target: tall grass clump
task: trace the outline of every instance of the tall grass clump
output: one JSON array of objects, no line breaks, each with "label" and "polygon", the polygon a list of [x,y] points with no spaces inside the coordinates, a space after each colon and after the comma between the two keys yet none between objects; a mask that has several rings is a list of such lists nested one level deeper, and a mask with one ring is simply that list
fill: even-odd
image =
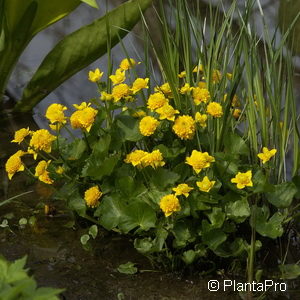
[{"label": "tall grass clump", "polygon": [[[258,280],[267,266],[266,261],[275,261],[274,268],[279,264],[282,278],[291,278],[300,275],[299,266],[286,258],[289,247],[288,238],[297,231],[293,221],[298,212],[299,186],[299,131],[293,85],[293,67],[289,51],[284,51],[289,29],[280,43],[265,30],[263,37],[257,37],[249,22],[254,1],[247,1],[243,10],[238,10],[235,0],[226,10],[221,3],[218,7],[208,6],[203,18],[203,6],[197,1],[158,1],[155,11],[161,34],[158,41],[145,17],[143,17],[145,48],[145,59],[140,59],[146,75],[138,78],[134,69],[139,62],[129,57],[119,62],[112,61],[109,54],[109,75],[98,69],[89,72],[89,80],[98,85],[99,98],[73,106],[77,109],[68,117],[63,113],[68,108],[55,103],[51,104],[45,114],[53,131],[41,130],[34,132],[24,128],[16,133],[14,141],[29,146],[27,152],[19,151],[5,164],[10,179],[16,172],[25,170],[45,183],[53,185],[57,190],[55,197],[64,200],[79,215],[104,228],[133,237],[135,248],[148,257],[155,266],[179,270],[190,264],[203,273],[232,268],[237,275],[245,275],[248,282]],[[36,169],[30,170],[22,162],[22,155],[31,155],[39,161]],[[59,135],[62,128],[68,129],[73,137],[71,142]],[[82,138],[74,138],[70,128],[82,131]],[[289,171],[287,159],[292,160],[293,167]],[[287,273],[293,269],[293,275]]]}]

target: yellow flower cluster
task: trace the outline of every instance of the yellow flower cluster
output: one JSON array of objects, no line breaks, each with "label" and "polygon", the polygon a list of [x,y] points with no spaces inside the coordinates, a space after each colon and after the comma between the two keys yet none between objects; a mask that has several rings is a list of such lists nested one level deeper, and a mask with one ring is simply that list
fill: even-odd
[{"label": "yellow flower cluster", "polygon": [[77,129],[81,129],[85,130],[89,132],[95,120],[98,111],[90,106],[91,104],[89,103],[83,102],[79,105],[76,105],[75,103],[74,107],[78,110],[71,115],[70,120],[70,121],[72,128]]},{"label": "yellow flower cluster", "polygon": [[67,107],[66,107],[61,104],[53,103],[47,108],[45,116],[50,122],[50,128],[54,130],[59,129],[67,122],[66,120],[66,116],[64,115],[64,111],[67,110]]},{"label": "yellow flower cluster", "polygon": [[205,176],[202,181],[197,181],[196,183],[200,190],[201,191],[205,192],[209,192],[214,185],[215,183],[215,181],[210,181],[208,177],[206,176]]},{"label": "yellow flower cluster", "polygon": [[155,93],[150,95],[147,102],[147,106],[151,111],[155,111],[155,110],[160,108],[164,106],[166,104],[168,104],[168,100],[164,95],[163,93],[157,92]]},{"label": "yellow flower cluster", "polygon": [[16,172],[24,171],[25,167],[22,161],[21,162],[21,158],[25,153],[26,152],[20,150],[18,151],[8,159],[5,165],[5,168],[8,175],[9,180],[11,180],[11,179]]},{"label": "yellow flower cluster", "polygon": [[26,137],[32,133],[29,129],[30,128],[22,128],[18,130],[17,130],[14,135],[14,139],[11,142],[20,144]]},{"label": "yellow flower cluster", "polygon": [[192,139],[194,136],[196,128],[196,125],[195,120],[190,116],[188,115],[185,115],[177,117],[172,128],[176,135],[181,139],[185,140]]},{"label": "yellow flower cluster", "polygon": [[88,79],[92,82],[96,82],[100,81],[104,73],[105,72],[101,72],[99,68],[97,68],[93,71],[89,71],[88,75]]},{"label": "yellow flower cluster", "polygon": [[163,106],[155,110],[159,115],[159,119],[162,120],[166,119],[170,121],[174,121],[175,119],[175,114],[179,114],[179,111],[175,109],[170,105],[168,104],[164,104]]},{"label": "yellow flower cluster", "polygon": [[50,159],[47,163],[45,160],[43,160],[39,162],[35,169],[35,176],[38,177],[39,180],[47,184],[52,184],[54,182],[49,176],[49,171],[48,173],[47,169],[51,161]]},{"label": "yellow flower cluster", "polygon": [[99,200],[102,195],[102,193],[98,186],[94,186],[85,191],[84,198],[85,201],[87,206],[92,207],[92,208],[98,206],[99,204]]},{"label": "yellow flower cluster", "polygon": [[147,116],[142,118],[139,124],[139,129],[142,135],[145,136],[149,136],[153,134],[157,128],[159,124],[159,121],[155,119],[156,118],[149,116]]},{"label": "yellow flower cluster", "polygon": [[276,154],[277,150],[275,149],[270,150],[266,147],[263,147],[263,152],[258,154],[257,156],[261,159],[263,164],[265,164],[267,162]]},{"label": "yellow flower cluster", "polygon": [[175,197],[176,196],[184,195],[187,198],[189,196],[189,192],[194,189],[187,184],[183,183],[184,184],[180,184],[176,187],[172,189],[175,193]]},{"label": "yellow flower cluster", "polygon": [[29,145],[28,153],[32,154],[34,155],[34,159],[36,159],[38,151],[43,151],[47,153],[51,153],[51,147],[52,143],[57,137],[49,133],[49,131],[45,129],[41,129],[32,133],[32,136]]},{"label": "yellow flower cluster", "polygon": [[244,173],[238,172],[238,174],[233,178],[231,180],[232,183],[236,183],[238,189],[242,189],[246,187],[247,186],[251,187],[253,186],[252,177],[252,171],[250,170]]},{"label": "yellow flower cluster", "polygon": [[214,157],[209,155],[208,152],[203,152],[205,153],[195,150],[193,150],[191,155],[190,157],[186,157],[186,163],[191,166],[192,166],[194,171],[198,174],[202,169],[210,167],[210,164],[215,161]]},{"label": "yellow flower cluster", "polygon": [[149,166],[150,166],[155,169],[155,168],[164,166],[166,164],[164,163],[162,154],[159,150],[155,150],[150,153],[142,150],[135,150],[127,155],[124,161],[127,163],[131,163],[132,165],[136,167],[143,168]]},{"label": "yellow flower cluster", "polygon": [[179,199],[174,195],[172,193],[161,198],[159,203],[160,207],[164,213],[166,217],[167,217],[176,212],[181,210]]},{"label": "yellow flower cluster", "polygon": [[207,103],[210,99],[211,96],[210,95],[209,91],[205,88],[195,87],[197,88],[193,88],[193,97],[195,105],[199,105],[201,103]]}]

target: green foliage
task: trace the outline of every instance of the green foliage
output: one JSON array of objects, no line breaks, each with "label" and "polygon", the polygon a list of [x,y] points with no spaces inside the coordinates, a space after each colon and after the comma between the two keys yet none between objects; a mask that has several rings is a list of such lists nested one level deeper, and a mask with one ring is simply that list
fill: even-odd
[{"label": "green foliage", "polygon": [[60,289],[47,288],[43,287],[37,288],[37,285],[34,279],[27,274],[27,271],[24,267],[26,262],[26,256],[11,263],[0,257],[0,299],[23,300],[58,300],[57,294],[58,295],[64,290]]},{"label": "green foliage", "polygon": [[131,262],[127,262],[126,264],[121,264],[117,269],[120,273],[125,274],[132,275],[136,273],[137,273],[138,270],[136,266],[135,268],[135,264]]}]

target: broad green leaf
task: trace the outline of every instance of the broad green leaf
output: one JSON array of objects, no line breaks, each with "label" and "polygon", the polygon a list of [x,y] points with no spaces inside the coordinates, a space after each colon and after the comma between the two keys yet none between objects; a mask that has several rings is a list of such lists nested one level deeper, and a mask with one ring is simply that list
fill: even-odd
[{"label": "broad green leaf", "polygon": [[80,240],[82,245],[87,245],[85,244],[89,241],[90,237],[88,234],[85,234],[81,236]]},{"label": "broad green leaf", "polygon": [[225,210],[227,217],[233,220],[238,223],[240,223],[244,222],[246,218],[250,216],[250,207],[248,202],[246,198],[236,201],[232,202],[230,202],[226,204]]},{"label": "broad green leaf", "polygon": [[21,19],[29,5],[34,2],[38,3],[37,4],[37,12],[33,20],[28,37],[29,40],[37,33],[48,26],[59,20],[67,15],[72,11],[80,4],[80,0],[66,0],[62,1],[58,0],[44,1],[46,0],[5,0],[5,13],[9,32],[12,33],[16,31]]},{"label": "broad green leaf", "polygon": [[299,277],[300,275],[300,266],[296,264],[288,264],[284,265],[280,265],[279,268],[282,274],[282,279],[295,279]]},{"label": "broad green leaf", "polygon": [[95,216],[99,217],[100,224],[105,228],[105,229],[110,230],[117,227],[123,215],[125,214],[126,208],[122,201],[121,200],[120,195],[116,194],[111,194],[113,195],[106,196],[103,198],[94,214]]},{"label": "broad green leaf", "polygon": [[287,182],[273,186],[275,190],[271,193],[266,193],[267,200],[272,204],[278,208],[286,208],[290,206],[296,193],[298,192],[297,188],[293,182]]},{"label": "broad green leaf", "polygon": [[157,149],[161,152],[164,158],[174,158],[178,156],[180,154],[185,153],[186,148],[184,147],[181,148],[177,147],[168,147],[162,144],[160,144],[156,146],[155,145],[154,150]]},{"label": "broad green leaf", "polygon": [[202,232],[202,239],[205,244],[212,250],[215,251],[218,247],[220,245],[227,239],[227,235],[220,229],[213,229],[211,230]]},{"label": "broad green leaf", "polygon": [[152,207],[145,203],[141,202],[135,202],[126,207],[126,213],[122,216],[121,221],[119,225],[119,227],[123,232],[127,233],[131,230],[137,227],[138,227],[142,230],[146,231],[150,229],[155,227],[156,220],[156,216],[155,212]]},{"label": "broad green leaf", "polygon": [[134,26],[140,18],[140,11],[144,11],[152,2],[152,0],[133,0],[126,2],[110,12],[103,17],[69,35],[59,42],[49,54],[45,58],[29,83],[25,89],[21,100],[16,107],[16,110],[23,111],[29,111],[42,99],[62,83],[83,68],[87,66],[106,53],[107,49],[107,42],[108,38],[106,25],[109,24],[111,43],[111,48],[119,42],[119,38],[123,38]]},{"label": "broad green leaf", "polygon": [[140,140],[143,136],[141,134],[139,130],[139,120],[131,116],[127,115],[120,115],[116,117],[116,124],[120,131],[123,140],[126,141],[126,140],[135,142]]},{"label": "broad green leaf", "polygon": [[221,257],[226,257],[239,256],[242,252],[246,250],[244,240],[240,238],[236,238],[233,242],[229,242],[227,241],[221,245],[215,250],[214,251],[215,254]]},{"label": "broad green leaf", "polygon": [[76,160],[80,158],[86,149],[87,148],[86,141],[82,139],[75,139],[69,146],[67,152],[68,160]]},{"label": "broad green leaf", "polygon": [[138,269],[135,267],[135,263],[129,262],[125,263],[127,264],[121,264],[117,269],[120,273],[125,274],[132,275],[136,273],[137,273]]},{"label": "broad green leaf", "polygon": [[95,8],[99,8],[98,4],[97,4],[96,0],[80,0],[80,1],[85,3]]},{"label": "broad green leaf", "polygon": [[183,247],[185,246],[187,242],[192,242],[195,240],[196,236],[196,234],[191,223],[187,220],[185,221],[180,221],[176,223],[175,223],[174,227],[172,231],[174,235],[175,239],[173,243],[174,245],[174,247]]},{"label": "broad green leaf", "polygon": [[298,175],[296,176],[294,176],[292,180],[292,181],[296,187],[297,188],[297,192],[294,197],[297,199],[300,199],[300,176]]},{"label": "broad green leaf", "polygon": [[228,133],[230,134],[226,134],[226,138],[224,140],[225,150],[226,152],[231,154],[248,155],[249,153],[249,148],[246,143],[244,139],[237,134],[233,133]]},{"label": "broad green leaf", "polygon": [[150,253],[152,252],[153,244],[152,239],[149,237],[141,239],[135,239],[134,242],[134,246],[136,250],[143,254]]},{"label": "broad green leaf", "polygon": [[213,207],[212,211],[209,213],[207,212],[205,213],[208,217],[210,221],[213,228],[221,228],[225,220],[225,214],[222,210],[222,208],[218,207]]},{"label": "broad green leaf", "polygon": [[78,196],[71,197],[69,202],[68,204],[70,209],[76,211],[79,216],[85,216],[86,212],[86,205],[84,199],[78,195]]},{"label": "broad green leaf", "polygon": [[90,234],[93,238],[94,240],[97,236],[98,232],[98,226],[94,224],[95,225],[92,225],[89,229],[89,236]]},{"label": "broad green leaf", "polygon": [[183,252],[182,256],[182,260],[188,265],[193,263],[196,257],[197,256],[195,251],[190,249],[191,250],[188,250],[184,252]]},{"label": "broad green leaf", "polygon": [[119,160],[120,155],[119,154],[115,154],[102,160],[96,155],[91,155],[89,159],[87,159],[86,163],[82,171],[82,176],[85,177],[89,176],[90,177],[96,180],[100,180],[105,176],[109,176],[113,171],[115,167]]},{"label": "broad green leaf", "polygon": [[253,224],[253,220],[251,219],[250,218],[250,223],[252,227],[255,227],[256,231],[263,236],[266,236],[274,239],[281,236],[283,234],[283,230],[282,223],[286,217],[279,212],[276,212],[270,219],[269,217],[270,213],[268,207],[266,206],[262,206],[264,207],[258,207],[254,208],[253,213],[256,213],[255,220],[255,224]]},{"label": "broad green leaf", "polygon": [[168,186],[171,185],[175,185],[175,182],[180,179],[180,175],[176,173],[163,168],[158,168],[160,169],[151,170],[152,176],[151,180],[158,189],[163,190]]}]

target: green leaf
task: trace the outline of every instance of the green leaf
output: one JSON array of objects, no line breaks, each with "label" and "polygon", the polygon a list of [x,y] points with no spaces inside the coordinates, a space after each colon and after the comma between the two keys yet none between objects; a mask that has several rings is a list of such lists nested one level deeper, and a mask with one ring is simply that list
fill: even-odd
[{"label": "green leaf", "polygon": [[98,9],[99,7],[96,1],[97,0],[79,0],[93,7]]},{"label": "green leaf", "polygon": [[89,236],[90,234],[93,238],[94,240],[97,236],[98,232],[98,226],[94,224],[95,225],[92,225],[89,229]]},{"label": "green leaf", "polygon": [[122,217],[121,221],[119,225],[120,228],[123,232],[128,233],[128,232],[136,227],[138,227],[142,230],[146,231],[150,229],[155,227],[156,220],[156,216],[155,212],[152,207],[145,203],[141,202],[136,202],[131,204],[126,208],[126,212]]},{"label": "green leaf", "polygon": [[86,245],[90,238],[91,237],[87,234],[85,234],[81,236],[80,240],[82,245]]},{"label": "green leaf", "polygon": [[122,264],[117,268],[118,272],[122,273],[123,274],[133,275],[133,274],[137,273],[138,269],[136,268],[134,263],[130,262],[125,263],[127,264]]},{"label": "green leaf", "polygon": [[[292,30],[289,37],[287,41],[288,43],[289,48],[295,53],[293,54],[299,54],[300,52],[300,38],[299,40],[300,24],[299,14],[300,8],[300,2],[296,0],[292,1],[288,0],[281,0],[280,5],[278,10],[279,14],[279,27],[281,31],[282,35],[290,30]],[[294,25],[293,29],[292,25]]]},{"label": "green leaf", "polygon": [[226,133],[226,139],[224,140],[225,150],[227,153],[234,154],[245,155],[249,155],[249,148],[246,143],[244,139],[237,134],[232,133],[228,133],[227,135]]},{"label": "green leaf", "polygon": [[270,219],[269,217],[270,213],[268,207],[266,206],[262,206],[264,207],[254,207],[252,212],[256,214],[255,221],[257,223],[253,224],[253,219],[250,219],[250,223],[252,227],[255,227],[256,231],[263,236],[266,236],[274,239],[281,236],[283,234],[283,230],[282,223],[286,217],[279,212],[276,212]]},{"label": "green leaf", "polygon": [[128,197],[131,197],[134,193],[137,187],[134,180],[131,176],[125,176],[116,179],[116,184],[115,182],[116,188],[118,188],[119,189],[121,193]]},{"label": "green leaf", "polygon": [[116,117],[116,124],[119,129],[121,134],[124,141],[128,140],[129,141],[135,141],[133,142],[139,141],[143,137],[140,132],[139,127],[139,120],[131,116],[127,115],[120,115]]},{"label": "green leaf", "polygon": [[86,205],[84,199],[79,195],[72,197],[71,198],[68,204],[70,209],[76,211],[79,216],[85,216],[86,212]]},{"label": "green leaf", "polygon": [[248,202],[246,198],[244,198],[242,199],[234,202],[230,202],[226,204],[225,210],[227,217],[235,221],[235,222],[240,223],[244,222],[246,218],[250,216],[250,207]]},{"label": "green leaf", "polygon": [[141,239],[135,239],[134,242],[134,246],[136,250],[143,254],[150,253],[152,252],[153,244],[153,242],[151,238],[149,237]]},{"label": "green leaf", "polygon": [[300,266],[296,264],[288,264],[284,265],[280,265],[279,268],[282,274],[282,279],[295,279],[299,277],[300,275]]},{"label": "green leaf", "polygon": [[152,174],[152,176],[151,180],[158,189],[163,190],[168,186],[170,185],[174,185],[176,181],[178,181],[180,177],[180,175],[174,172],[167,170],[168,169],[158,168],[160,169],[151,170]]},{"label": "green leaf", "polygon": [[186,250],[188,251],[183,252],[182,256],[182,260],[188,265],[193,263],[196,257],[196,252],[193,250]]},{"label": "green leaf", "polygon": [[298,175],[296,176],[294,176],[292,180],[292,181],[295,185],[297,189],[297,192],[294,197],[297,199],[300,199],[300,176]]},{"label": "green leaf", "polygon": [[84,167],[83,166],[82,174],[83,178],[88,176],[95,180],[100,180],[105,176],[110,176],[113,171],[120,158],[120,154],[116,154],[106,158],[103,160],[99,159],[97,156],[92,154],[89,159],[88,158]]},{"label": "green leaf", "polygon": [[192,242],[195,240],[196,236],[195,230],[193,228],[192,224],[188,220],[184,221],[180,221],[176,223],[175,223],[174,227],[172,231],[174,235],[175,239],[173,245],[174,243],[174,247],[184,247],[187,243],[188,242]]},{"label": "green leaf", "polygon": [[85,141],[82,139],[76,139],[70,144],[68,148],[69,148],[67,151],[68,158],[66,159],[71,160],[76,160],[80,158],[86,149],[87,148],[86,141]]},{"label": "green leaf", "polygon": [[110,230],[117,227],[123,215],[125,214],[126,210],[125,206],[121,200],[121,198],[119,194],[112,194],[104,197],[100,203],[99,207],[97,209],[94,214],[94,216],[98,216],[99,218],[100,223],[105,229]]},{"label": "green leaf", "polygon": [[234,257],[241,255],[242,252],[246,250],[244,240],[240,238],[236,238],[233,242],[229,242],[227,241],[221,245],[216,249],[214,251],[215,254],[221,257]]},{"label": "green leaf", "polygon": [[217,207],[213,207],[212,212],[208,213],[208,212],[205,213],[208,217],[210,221],[213,228],[221,228],[225,220],[225,214],[222,210],[222,208]]},{"label": "green leaf", "polygon": [[202,237],[203,243],[207,245],[211,250],[215,251],[218,247],[220,245],[227,239],[227,235],[220,229],[216,228],[217,229],[212,229],[213,227],[205,220],[203,220],[202,223]]},{"label": "green leaf", "polygon": [[[25,89],[21,100],[16,107],[16,110],[23,111],[29,111],[40,101],[62,83],[80,70],[87,66],[106,53],[107,49],[107,42],[111,37],[111,48],[119,42],[119,38],[123,38],[134,26],[140,18],[140,11],[144,11],[152,2],[152,0],[132,0],[126,2],[99,19],[88,25],[83,27],[69,35],[59,42],[45,58]],[[107,34],[108,31],[106,27],[109,23],[110,38]]]},{"label": "green leaf", "polygon": [[272,204],[278,208],[286,208],[290,206],[296,193],[298,192],[297,188],[293,182],[284,182],[286,183],[279,184],[274,186],[274,191],[271,193],[266,193],[267,200]]},{"label": "green leaf", "polygon": [[162,144],[158,144],[160,145],[155,146],[153,150],[158,149],[162,154],[164,158],[175,158],[180,154],[185,153],[186,148],[184,147],[178,148],[180,147],[168,147]]}]

